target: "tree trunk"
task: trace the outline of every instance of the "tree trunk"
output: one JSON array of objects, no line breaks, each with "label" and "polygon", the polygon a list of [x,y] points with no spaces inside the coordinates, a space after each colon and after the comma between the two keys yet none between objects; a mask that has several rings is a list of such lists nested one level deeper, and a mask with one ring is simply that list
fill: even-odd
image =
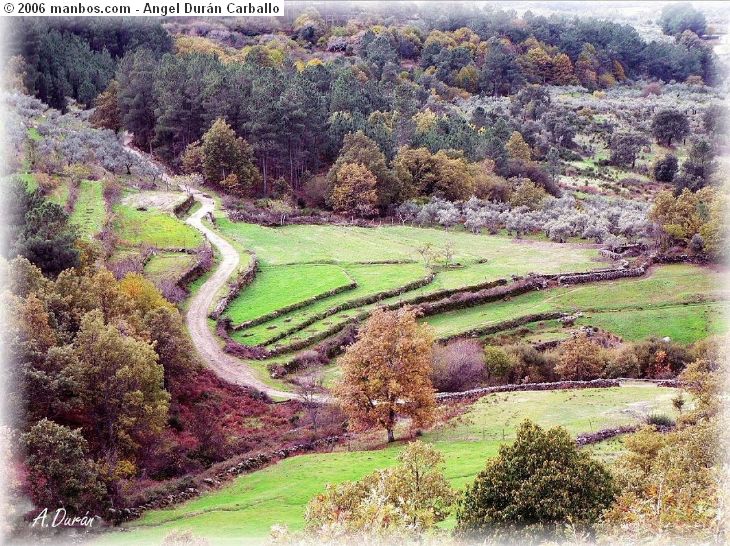
[{"label": "tree trunk", "polygon": [[395,438],[394,437],[394,432],[393,428],[388,428],[387,431],[388,443],[390,443],[394,442]]}]

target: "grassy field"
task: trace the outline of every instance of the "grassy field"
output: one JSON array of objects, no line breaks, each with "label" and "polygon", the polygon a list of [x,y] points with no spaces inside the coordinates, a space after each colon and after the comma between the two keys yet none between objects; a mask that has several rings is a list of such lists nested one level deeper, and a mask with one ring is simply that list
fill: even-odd
[{"label": "grassy field", "polygon": [[192,254],[173,252],[161,252],[154,255],[146,264],[144,270],[144,275],[152,281],[162,280],[168,278],[177,279],[181,277],[185,272],[189,268],[195,263],[196,257]]},{"label": "grassy field", "polygon": [[101,181],[81,180],[79,188],[78,197],[73,211],[70,217],[70,222],[78,226],[80,234],[87,237],[92,237],[102,230],[106,216],[105,202],[103,196],[103,187]]},{"label": "grassy field", "polygon": [[124,244],[134,246],[145,244],[161,248],[185,248],[189,249],[196,248],[204,242],[201,233],[170,214],[153,209],[141,210],[125,205],[117,205],[115,209],[114,229]]},{"label": "grassy field", "polygon": [[575,323],[581,325],[585,324],[598,327],[616,334],[629,341],[636,341],[653,337],[669,337],[676,342],[691,343],[709,336],[726,332],[727,328],[722,303],[704,303],[700,304],[679,305],[649,309],[587,313]]},{"label": "grassy field", "polygon": [[[262,265],[262,273],[252,285],[241,293],[226,313],[237,323],[315,295],[324,282],[315,275],[302,275],[290,264],[339,266],[358,284],[357,288],[327,298],[259,325],[236,333],[233,338],[250,345],[265,344],[281,331],[291,329],[303,323],[311,316],[347,302],[387,290],[398,288],[426,276],[428,271],[418,251],[424,244],[430,244],[438,252],[452,244],[457,267],[445,269],[435,262],[436,276],[428,285],[385,300],[389,302],[403,300],[440,290],[471,286],[515,274],[522,275],[532,272],[551,273],[588,270],[603,266],[595,249],[586,246],[564,245],[532,240],[517,241],[506,236],[476,235],[460,230],[431,229],[390,225],[374,228],[363,228],[347,226],[289,226],[271,228],[219,219],[218,228],[240,251],[249,250],[256,253]],[[314,323],[272,345],[278,346],[309,337],[373,308],[376,303],[343,311]],[[383,261],[398,261],[407,263],[372,264]]]},{"label": "grassy field", "polygon": [[495,262],[495,268],[504,265],[502,271],[506,274],[516,273],[514,266],[539,268],[553,261],[565,270],[584,267],[598,255],[596,250],[592,249],[526,241],[516,241],[510,238],[484,235],[475,235],[466,231],[391,225],[375,228],[329,225],[294,225],[272,228],[253,224],[237,223],[224,218],[218,221],[219,228],[226,237],[240,243],[243,247],[254,251],[265,265],[311,262],[331,262],[362,263],[368,261],[399,260],[422,261],[417,249],[427,243],[432,244],[435,250],[443,250],[448,243],[453,244],[455,262],[470,263],[485,259]]},{"label": "grassy field", "polygon": [[243,291],[240,297],[235,299],[226,311],[225,316],[229,317],[237,324],[276,310],[311,298],[332,290],[350,285],[353,281],[341,267],[329,264],[304,264],[299,265],[264,267],[258,272],[254,282]]},{"label": "grassy field", "polygon": [[[428,273],[426,269],[421,263],[405,264],[371,265],[349,264],[343,266],[349,276],[357,283],[358,287],[313,303],[305,308],[287,313],[274,319],[235,334],[234,338],[249,345],[264,344],[274,335],[284,329],[292,328],[301,324],[311,316],[324,311],[342,303],[399,287],[423,277]],[[303,331],[302,335],[308,335],[332,324],[346,320],[364,307],[356,309],[344,311],[330,318],[320,321]],[[246,301],[249,297],[247,288],[231,306],[231,310],[242,301]],[[290,276],[287,280],[295,289],[302,280]],[[281,270],[291,266],[281,266]],[[297,339],[298,335],[290,338]]]},{"label": "grassy field", "polygon": [[[598,311],[615,313],[614,328],[618,323],[625,334],[631,338],[641,337],[640,325],[636,324],[628,311],[639,311],[700,301],[704,298],[721,298],[720,275],[701,267],[689,265],[668,265],[655,268],[647,277],[564,287],[542,292],[533,292],[510,299],[429,317],[424,320],[435,328],[437,336],[441,338],[465,332],[476,327],[500,322],[529,314],[553,311]],[[687,306],[689,314],[698,311],[699,307]],[[672,329],[666,335],[679,334]]]},{"label": "grassy field", "polygon": [[[258,472],[240,477],[225,487],[172,509],[148,512],[139,520],[128,525],[132,532],[107,535],[102,542],[128,544],[144,540],[160,540],[173,529],[191,529],[195,534],[216,540],[216,544],[242,536],[265,538],[272,524],[285,523],[293,530],[302,528],[304,508],[309,499],[324,489],[325,484],[357,479],[376,469],[393,465],[403,443],[397,443],[386,448],[373,451],[342,451],[294,457]],[[646,385],[633,384],[619,388],[568,391],[505,393],[486,396],[475,403],[467,414],[424,434],[423,440],[434,444],[446,457],[445,472],[453,487],[464,488],[484,466],[487,459],[496,455],[500,443],[512,441],[516,427],[524,418],[530,418],[545,426],[563,425],[573,434],[635,422],[648,412],[657,411],[671,413],[671,400],[675,390]],[[596,448],[596,454],[608,460],[613,458],[620,444],[613,442],[611,446]]]}]

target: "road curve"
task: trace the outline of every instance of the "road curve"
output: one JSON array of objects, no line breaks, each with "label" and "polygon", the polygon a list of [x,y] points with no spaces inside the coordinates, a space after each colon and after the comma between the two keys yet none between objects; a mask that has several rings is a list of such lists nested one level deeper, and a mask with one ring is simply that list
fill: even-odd
[{"label": "road curve", "polygon": [[191,300],[186,317],[186,323],[193,342],[203,360],[219,377],[231,383],[253,388],[273,397],[292,399],[299,399],[297,395],[272,388],[259,379],[248,366],[236,358],[224,352],[220,346],[217,338],[211,331],[208,324],[208,312],[213,305],[220,289],[226,285],[228,280],[237,270],[240,262],[238,252],[226,240],[204,225],[202,221],[205,216],[215,210],[215,203],[213,199],[196,190],[185,188],[202,206],[186,220],[187,224],[202,232],[205,236],[218,250],[221,258],[219,266],[200,288]]}]

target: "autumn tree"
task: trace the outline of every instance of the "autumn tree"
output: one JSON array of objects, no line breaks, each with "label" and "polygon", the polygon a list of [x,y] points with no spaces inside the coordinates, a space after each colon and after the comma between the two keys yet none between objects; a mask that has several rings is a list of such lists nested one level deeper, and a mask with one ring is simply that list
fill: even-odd
[{"label": "autumn tree", "polygon": [[612,476],[602,464],[592,459],[588,453],[577,448],[575,441],[563,427],[546,430],[526,419],[520,426],[513,444],[500,446],[498,457],[489,460],[486,467],[467,488],[457,513],[457,534],[467,537],[474,538],[510,533],[513,538],[515,528],[528,531],[531,527],[550,532],[559,532],[564,524],[588,526],[598,521],[601,514],[611,503],[616,492]]},{"label": "autumn tree", "polygon": [[428,194],[451,201],[464,201],[474,194],[475,186],[475,178],[469,163],[466,159],[459,154],[449,154],[443,149],[433,155],[435,175],[432,186],[425,189]]},{"label": "autumn tree", "polygon": [[397,179],[387,165],[386,158],[376,142],[367,136],[361,130],[345,135],[342,147],[336,161],[328,172],[328,179],[331,185],[335,185],[335,179],[342,165],[348,163],[361,164],[375,177],[376,183],[375,189],[379,206],[383,206],[403,200],[403,196]]},{"label": "autumn tree", "polygon": [[548,196],[547,192],[543,188],[538,186],[529,179],[520,179],[518,184],[509,196],[509,203],[514,207],[525,206],[532,210],[539,208],[542,203]]},{"label": "autumn tree", "polygon": [[23,446],[27,454],[26,462],[28,470],[31,493],[34,503],[40,507],[65,507],[69,515],[82,515],[86,510],[102,508],[106,494],[106,486],[101,480],[98,464],[88,459],[88,444],[79,430],[74,430],[44,418],[36,423],[22,436]]},{"label": "autumn tree", "polygon": [[115,80],[111,80],[108,86],[103,92],[98,95],[94,101],[94,110],[89,120],[94,126],[111,130],[117,132],[122,128],[122,116],[119,107],[119,83]]},{"label": "autumn tree", "polygon": [[402,189],[402,194],[407,198],[411,198],[416,197],[435,185],[435,180],[436,174],[432,155],[427,148],[417,148],[401,147],[393,161],[394,170]]},{"label": "autumn tree", "polygon": [[545,84],[551,77],[553,70],[553,60],[542,47],[538,46],[531,48],[523,55],[518,58],[518,62],[524,75],[529,82],[534,83]]},{"label": "autumn tree", "polygon": [[553,60],[553,71],[552,76],[553,82],[557,85],[570,85],[576,82],[573,68],[573,64],[569,56],[564,53],[559,53]]},{"label": "autumn tree", "polygon": [[433,337],[430,327],[417,323],[415,311],[405,308],[397,311],[376,310],[362,328],[357,342],[349,347],[342,359],[342,378],[335,388],[335,392],[344,409],[356,426],[379,426],[387,430],[388,442],[394,441],[394,428],[398,415],[410,417],[416,426],[424,426],[432,422],[435,405],[434,391],[430,380]]},{"label": "autumn tree", "polygon": [[352,214],[362,217],[373,216],[377,211],[377,197],[376,188],[377,182],[373,174],[363,164],[345,163],[340,166],[335,176],[335,182],[330,197],[330,201],[335,211]]},{"label": "autumn tree", "polygon": [[690,132],[689,120],[685,114],[673,109],[666,109],[657,113],[652,120],[651,129],[654,136],[658,142],[670,147],[673,140],[681,140],[687,136]]},{"label": "autumn tree", "polygon": [[529,161],[531,160],[531,151],[529,145],[525,141],[521,133],[517,131],[514,131],[507,142],[506,148],[510,158],[514,160]]},{"label": "autumn tree", "polygon": [[678,196],[674,196],[672,192],[667,191],[658,193],[649,214],[650,218],[659,224],[666,235],[671,240],[688,242],[694,234],[699,233],[716,241],[724,239],[719,235],[725,231],[721,228],[722,222],[717,223],[724,210],[723,198],[712,188],[704,188],[694,193],[686,188]]},{"label": "autumn tree", "polygon": [[204,168],[204,154],[203,147],[200,141],[195,141],[187,146],[180,158],[183,172],[189,174],[202,173]]},{"label": "autumn tree", "polygon": [[561,345],[560,356],[555,371],[562,380],[585,380],[594,379],[600,376],[603,368],[603,360],[600,347],[594,343],[584,334],[580,334],[575,336]]},{"label": "autumn tree", "polygon": [[308,530],[321,539],[323,533],[337,533],[342,537],[347,534],[362,533],[378,535],[383,533],[392,538],[394,534],[405,534],[429,530],[448,516],[456,496],[441,471],[444,461],[443,456],[430,445],[418,440],[407,445],[397,458],[399,464],[392,468],[377,471],[356,482],[347,482],[335,485],[327,485],[325,492],[315,497],[309,502],[305,516]]},{"label": "autumn tree", "polygon": [[228,176],[232,174],[236,176],[236,184],[233,189],[242,194],[251,193],[260,181],[260,174],[254,162],[253,152],[247,142],[236,134],[226,121],[220,118],[214,121],[210,128],[202,138],[202,162],[203,174],[207,182],[213,184],[220,184]]},{"label": "autumn tree", "polygon": [[104,324],[102,312],[95,310],[84,315],[74,343],[74,350],[83,371],[79,378],[84,403],[95,417],[98,438],[104,447],[107,461],[114,471],[122,475],[134,473],[136,456],[142,446],[150,444],[150,438],[159,435],[166,421],[169,397],[163,388],[163,369],[151,344],[124,335],[114,326]]}]

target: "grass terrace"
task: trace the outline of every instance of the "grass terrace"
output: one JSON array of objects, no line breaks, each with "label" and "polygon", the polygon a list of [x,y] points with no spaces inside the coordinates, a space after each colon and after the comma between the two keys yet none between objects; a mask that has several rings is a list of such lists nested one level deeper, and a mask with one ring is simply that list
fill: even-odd
[{"label": "grass terrace", "polygon": [[80,234],[86,237],[92,237],[100,232],[103,228],[106,217],[106,213],[105,202],[103,196],[103,183],[100,181],[82,180],[79,185],[78,196],[74,209],[70,217],[70,222],[78,226]]},{"label": "grass terrace", "polygon": [[[443,338],[460,334],[480,326],[486,326],[530,314],[554,311],[574,312],[581,311],[588,315],[592,312],[613,313],[613,321],[607,329],[625,334],[630,339],[640,339],[643,334],[683,336],[677,330],[690,321],[702,321],[702,316],[711,317],[710,313],[703,314],[702,306],[692,305],[708,299],[721,299],[725,293],[719,287],[719,274],[698,266],[688,265],[669,265],[656,268],[646,277],[563,287],[541,292],[533,292],[506,300],[445,313],[423,319],[435,328],[437,337]],[[683,322],[653,324],[651,330],[636,323],[633,313],[659,310],[675,308],[672,314]],[[584,318],[585,322],[599,326],[600,319]],[[716,328],[708,325],[704,326],[700,324],[699,328]]]},{"label": "grass terrace", "polygon": [[176,248],[193,249],[203,244],[203,236],[196,230],[172,215],[155,209],[142,210],[126,205],[116,205],[115,210],[116,217],[114,221],[114,228],[123,243],[130,246],[138,246],[144,244],[167,249]]},{"label": "grass terrace", "polygon": [[[273,524],[284,523],[292,530],[302,529],[304,522],[304,510],[309,499],[323,491],[326,484],[359,479],[376,469],[392,466],[403,446],[400,442],[385,448],[369,451],[358,451],[356,446],[345,446],[332,453],[305,455],[289,458],[263,470],[239,477],[227,486],[174,508],[147,512],[141,519],[126,526],[130,532],[103,536],[103,543],[128,544],[148,540],[160,540],[173,529],[191,529],[193,533],[221,543],[227,543],[242,535],[264,540]],[[544,426],[563,425],[573,434],[595,431],[604,428],[637,422],[645,415],[656,410],[672,415],[671,400],[676,390],[641,384],[629,384],[620,388],[506,393],[485,396],[475,403],[466,414],[423,434],[422,439],[435,445],[445,456],[445,474],[453,486],[462,489],[484,467],[488,458],[495,456],[500,445],[513,440],[515,429],[523,419],[529,418]],[[619,441],[613,441],[610,445],[591,448],[597,455],[610,461],[621,448]],[[453,518],[444,522],[445,527],[453,526]]]},{"label": "grass terrace", "polygon": [[[260,324],[234,333],[234,339],[249,345],[267,344],[274,347],[309,338],[343,323],[381,304],[404,300],[443,290],[464,288],[503,278],[532,272],[553,273],[590,270],[610,265],[599,261],[597,250],[587,245],[565,245],[533,240],[516,240],[506,236],[475,235],[463,230],[446,230],[394,225],[371,228],[344,226],[287,226],[272,228],[252,224],[236,223],[224,218],[218,221],[218,228],[240,251],[254,251],[262,264],[258,278],[235,299],[226,314],[237,324],[307,299],[336,286],[338,276],[344,274],[356,282],[358,287],[325,298]],[[430,273],[417,249],[429,243],[436,253],[442,252],[450,244],[453,248],[453,266],[443,268],[443,257],[430,263],[436,277],[427,285],[409,290],[399,295],[380,298],[376,303],[359,304],[358,300],[408,285],[426,277]],[[325,270],[324,265],[341,271],[327,284],[317,275]],[[357,306],[334,313],[326,312],[349,302],[355,302]],[[328,315],[308,325],[313,316],[324,313]],[[288,330],[292,332],[279,341],[275,339]]]}]

